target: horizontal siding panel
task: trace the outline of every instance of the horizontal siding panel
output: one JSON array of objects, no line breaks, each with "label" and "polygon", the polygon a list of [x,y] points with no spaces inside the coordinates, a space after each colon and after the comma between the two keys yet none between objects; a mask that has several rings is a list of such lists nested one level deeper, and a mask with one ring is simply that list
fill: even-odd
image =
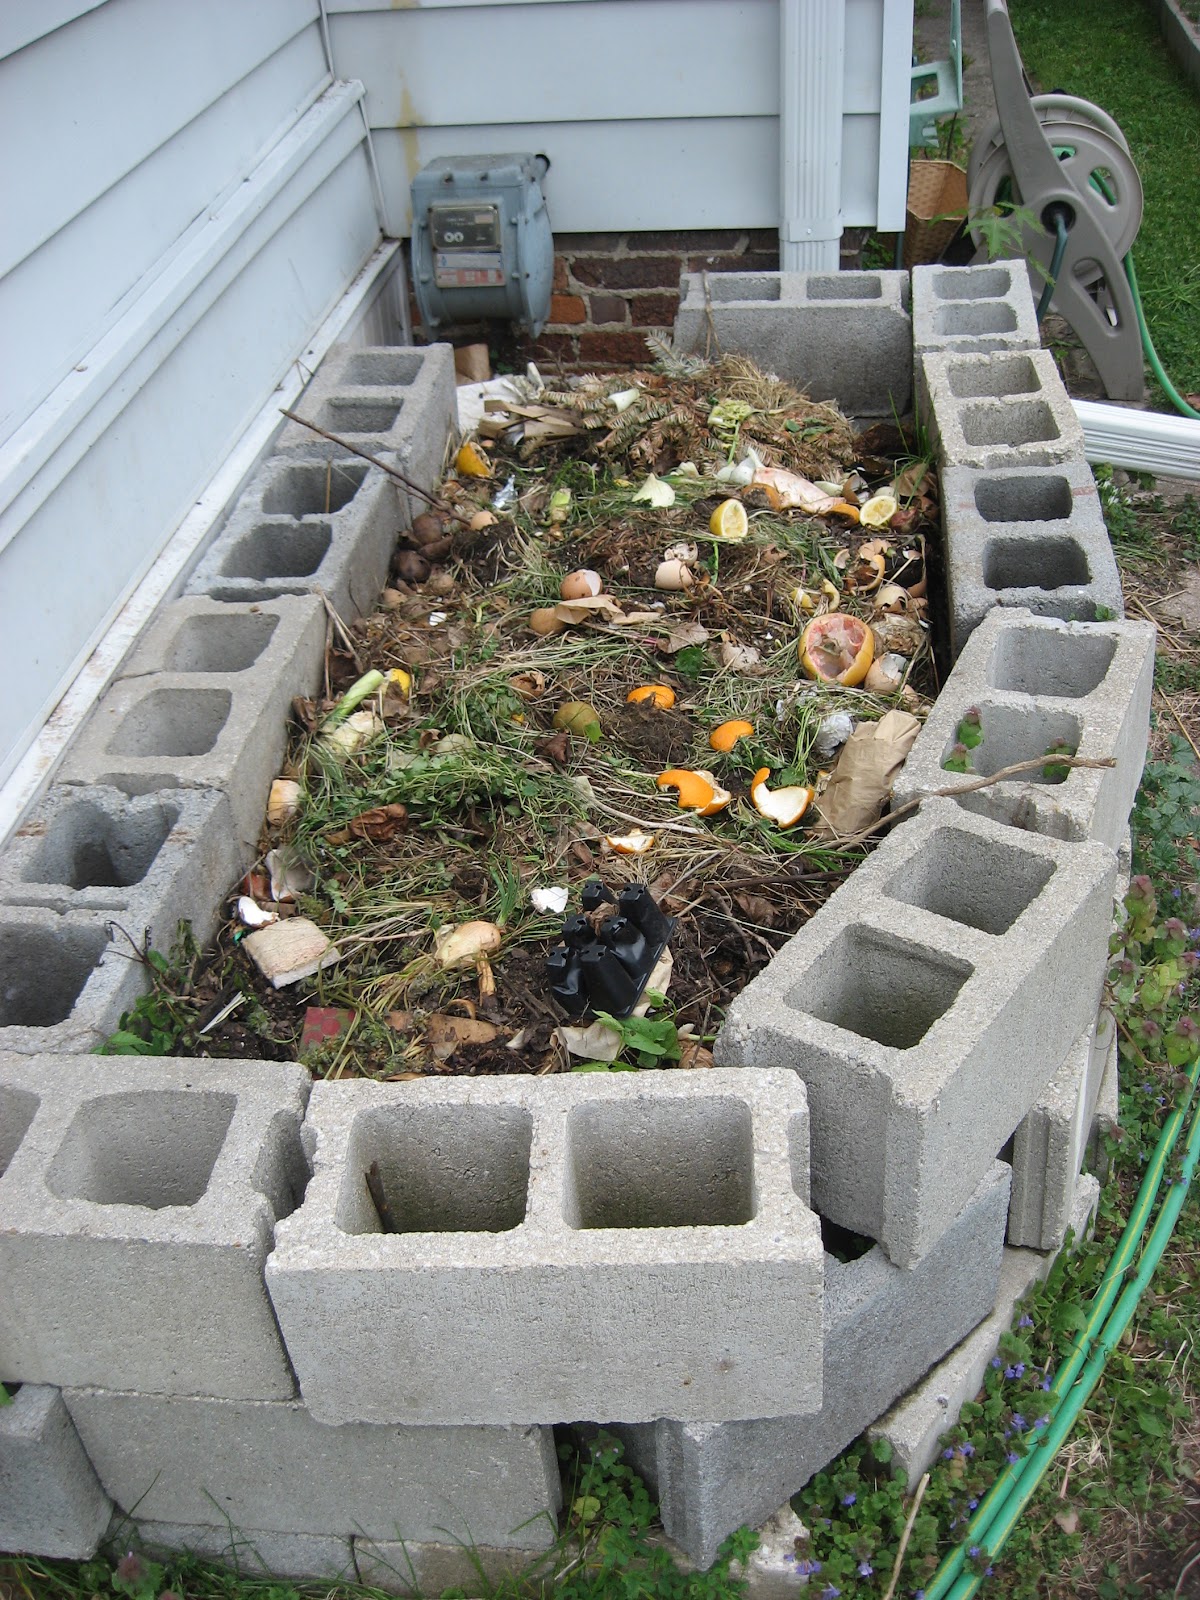
[{"label": "horizontal siding panel", "polygon": [[[110,620],[322,318],[328,313],[378,240],[365,150],[360,138],[314,189],[310,170],[299,172],[248,231],[238,252],[196,292],[205,310],[188,325],[187,309],[144,352],[124,389],[124,403],[69,473],[0,553],[0,668],[9,687],[0,710],[0,778],[2,782]],[[329,151],[314,154],[314,166],[321,171]],[[336,138],[346,139],[347,118]]]},{"label": "horizontal siding panel", "polygon": [[0,213],[6,221],[0,240],[0,273],[9,270],[317,17],[317,0],[203,0],[205,4],[165,4],[160,0],[113,0],[0,63],[0,148],[22,155],[0,167]]},{"label": "horizontal siding panel", "polygon": [[106,3],[106,0],[5,0],[0,9],[0,60]]},{"label": "horizontal siding panel", "polygon": [[289,126],[326,76],[325,59],[316,23],[294,37],[0,280],[0,325],[5,328],[6,361],[0,366],[0,439],[6,437],[97,340],[132,290],[198,218],[210,211],[218,194],[245,176],[263,150]]},{"label": "horizontal siding panel", "polygon": [[544,151],[553,163],[544,183],[551,224],[556,232],[733,227],[777,227],[779,211],[778,118],[755,118],[645,122],[510,125],[487,128],[421,128],[404,132],[376,130],[374,142],[391,215],[403,234],[411,231],[411,180],[420,167],[435,157],[476,152]]}]

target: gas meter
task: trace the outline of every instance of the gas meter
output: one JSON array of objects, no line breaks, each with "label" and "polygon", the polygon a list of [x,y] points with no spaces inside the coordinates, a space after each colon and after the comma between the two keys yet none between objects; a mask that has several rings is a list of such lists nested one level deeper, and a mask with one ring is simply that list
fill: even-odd
[{"label": "gas meter", "polygon": [[544,155],[510,153],[484,156],[456,156],[434,159],[418,173],[412,184],[413,235],[412,266],[415,294],[423,323],[430,332],[445,323],[466,323],[490,318],[520,322],[534,337],[541,331],[549,311],[553,274],[553,238],[540,182],[550,164]]}]

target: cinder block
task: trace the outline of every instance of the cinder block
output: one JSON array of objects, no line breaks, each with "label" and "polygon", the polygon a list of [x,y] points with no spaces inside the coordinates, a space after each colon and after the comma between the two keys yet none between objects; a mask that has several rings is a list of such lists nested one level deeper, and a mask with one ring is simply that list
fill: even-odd
[{"label": "cinder block", "polygon": [[[1005,1248],[999,1290],[993,1312],[879,1420],[867,1429],[869,1440],[884,1439],[892,1446],[894,1465],[907,1473],[908,1488],[912,1490],[937,1454],[940,1437],[957,1422],[962,1405],[980,1391],[989,1362],[998,1349],[1000,1337],[1010,1329],[1016,1303],[1048,1275],[1056,1254]],[[1085,1174],[1078,1181],[1070,1222],[1076,1243],[1090,1235],[1099,1199],[1099,1183]]]},{"label": "cinder block", "polygon": [[[996,609],[976,628],[951,672],[894,785],[892,802],[896,808],[919,796],[995,774],[1008,765],[1040,758],[1061,741],[1080,757],[1116,761],[1111,768],[1042,768],[964,795],[955,804],[1014,827],[1066,840],[1099,839],[1115,852],[1124,837],[1145,759],[1156,633],[1153,624],[1137,621],[1085,624],[1031,617],[1027,612]],[[983,741],[970,752],[972,771],[965,774],[945,770],[964,714],[974,707],[980,712]]]},{"label": "cinder block", "polygon": [[1113,1136],[1119,1125],[1119,1058],[1115,1025],[1111,1013],[1102,1010],[1093,1042],[1093,1062],[1090,1069],[1093,1074],[1099,1069],[1100,1081],[1089,1130],[1085,1159],[1086,1168],[1103,1183],[1107,1181],[1110,1165],[1105,1139]]},{"label": "cinder block", "polygon": [[1084,622],[1124,617],[1121,584],[1092,474],[1086,464],[1069,461],[1056,466],[984,471],[963,467],[947,467],[941,474],[941,497],[952,655],[957,656],[984,616],[996,606],[1027,609],[1031,614]]},{"label": "cinder block", "polygon": [[409,519],[407,500],[382,470],[354,457],[323,460],[271,456],[246,489],[221,533],[199,562],[187,584],[186,593],[225,602],[258,602],[288,595],[325,593],[343,618],[359,615],[373,606],[383,584],[398,533]]},{"label": "cinder block", "polygon": [[1077,1179],[1082,1167],[1100,1093],[1105,1064],[1105,1051],[1096,1051],[1096,1032],[1108,1013],[1104,1013],[1079,1035],[1056,1075],[1014,1133],[1011,1156],[1013,1178],[1007,1237],[1008,1244],[1046,1252],[1059,1249],[1069,1226]]},{"label": "cinder block", "polygon": [[0,1089],[11,1100],[17,1132],[25,1126],[0,1179],[0,1282],[20,1291],[0,1297],[0,1380],[244,1398],[290,1398],[295,1390],[261,1278],[275,1223],[299,1201],[307,1177],[298,1133],[309,1086],[308,1073],[292,1064],[45,1055],[0,1058]]},{"label": "cinder block", "polygon": [[[315,1170],[303,1206],[278,1228],[267,1283],[307,1406],[322,1421],[477,1423],[581,1420],[616,1413],[636,1422],[662,1416],[717,1418],[815,1410],[820,1404],[821,1247],[817,1219],[807,1208],[807,1116],[803,1086],[794,1075],[703,1072],[428,1080],[400,1085],[361,1081],[318,1084],[305,1127]],[[385,1232],[365,1178],[374,1167],[393,1231]]]},{"label": "cinder block", "polygon": [[[364,348],[338,344],[330,350],[293,410],[361,450],[387,460],[421,488],[431,492],[440,480],[447,445],[456,427],[456,382],[452,347],[447,342],[418,347],[389,346]],[[286,422],[274,449],[281,456],[349,459],[350,452],[295,422]]]},{"label": "cinder block", "polygon": [[681,299],[672,337],[676,349],[692,353],[739,353],[750,357],[761,367],[795,384],[817,400],[835,400],[848,414],[864,417],[907,413],[912,396],[913,362],[908,273],[897,271],[823,273],[684,273],[681,280]]},{"label": "cinder block", "polygon": [[245,866],[245,858],[237,849],[228,799],[218,791],[178,789],[131,798],[114,788],[56,784],[13,836],[0,860],[0,905],[43,907],[54,912],[101,912],[114,918],[138,942],[148,930],[153,947],[168,950],[182,918],[190,921],[198,941],[206,942],[217,929],[219,897]]},{"label": "cinder block", "polygon": [[1082,427],[1049,351],[1039,350],[985,354],[933,353],[923,354],[920,413],[944,467],[966,467],[983,471],[1051,465],[1072,461],[1084,464],[1084,441]]},{"label": "cinder block", "polygon": [[[713,1424],[664,1422],[628,1430],[626,1458],[653,1489],[667,1534],[701,1567],[710,1565],[722,1540],[740,1525],[756,1525],[800,1488],[991,1311],[998,1290],[1010,1175],[1003,1163],[995,1162],[961,1214],[916,1267],[906,1270],[891,1265],[877,1246],[857,1259],[825,1258],[823,1405],[819,1415]],[[624,1439],[627,1431],[618,1425],[611,1430]]]},{"label": "cinder block", "polygon": [[112,1552],[134,1548],[152,1556],[185,1553],[226,1566],[244,1578],[280,1578],[356,1582],[353,1542],[346,1538],[262,1530],[245,1530],[221,1523],[182,1525],[138,1519],[133,1525],[123,1518]]},{"label": "cinder block", "polygon": [[[912,327],[917,386],[921,383],[921,357],[935,353],[1012,352],[1040,350],[1041,340],[1027,270],[1021,261],[1009,260],[967,267],[919,266],[912,270]],[[918,406],[924,398],[918,393]]]},{"label": "cinder block", "polygon": [[116,1028],[122,1014],[146,989],[145,972],[114,937],[109,912],[58,912],[36,906],[0,908],[0,1050],[33,1056],[46,1051],[68,1053],[96,1050]]},{"label": "cinder block", "polygon": [[929,802],[885,840],[732,1003],[714,1049],[719,1065],[793,1068],[808,1086],[813,1204],[823,1217],[880,1242],[895,1265],[911,1266],[927,1252],[964,1205],[1097,1008],[1107,945],[1115,858],[1103,846],[1072,846],[1016,832],[942,802]]},{"label": "cinder block", "polygon": [[450,1592],[485,1597],[508,1582],[530,1575],[530,1593],[538,1593],[538,1578],[548,1572],[545,1561],[522,1549],[489,1547],[473,1540],[469,1543],[371,1540],[360,1536],[353,1541],[359,1581],[372,1589],[417,1600]]},{"label": "cinder block", "polygon": [[94,1553],[108,1525],[112,1509],[83,1448],[58,1390],[47,1385],[22,1385],[13,1396],[11,1404],[0,1407],[0,1551],[58,1558],[86,1559]]},{"label": "cinder block", "polygon": [[316,1422],[300,1402],[224,1400],[70,1389],[65,1400],[102,1483],[120,1509],[141,1521],[186,1525],[214,1522],[236,1529],[412,1541],[478,1540],[488,1545],[541,1549],[553,1542],[561,1493],[553,1436],[547,1427],[420,1428],[357,1424],[333,1427]]},{"label": "cinder block", "polygon": [[[324,641],[324,610],[316,598],[262,605],[262,616],[279,618],[270,638],[250,664],[243,664],[257,630],[242,627],[256,616],[251,607],[218,606],[209,601],[182,601],[172,608],[133,659],[134,672],[112,685],[74,740],[60,771],[60,784],[108,785],[132,796],[175,789],[214,789],[226,794],[232,814],[237,858],[244,862],[255,855],[269,789],[286,749],[288,712],[294,695],[310,691],[317,682]],[[149,665],[156,660],[176,662],[175,670],[153,671]],[[219,667],[224,647],[234,669]]]}]

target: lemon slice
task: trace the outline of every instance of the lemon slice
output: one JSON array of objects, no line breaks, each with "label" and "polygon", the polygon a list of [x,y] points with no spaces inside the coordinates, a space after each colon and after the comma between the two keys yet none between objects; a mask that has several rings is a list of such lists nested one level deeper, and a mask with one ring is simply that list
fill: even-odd
[{"label": "lemon slice", "polygon": [[886,494],[878,494],[867,501],[859,510],[859,523],[868,527],[885,528],[899,509],[899,504],[893,496]]},{"label": "lemon slice", "polygon": [[731,541],[740,541],[746,539],[748,532],[748,519],[746,511],[742,503],[735,499],[726,499],[717,506],[710,517],[709,528],[713,537]]}]

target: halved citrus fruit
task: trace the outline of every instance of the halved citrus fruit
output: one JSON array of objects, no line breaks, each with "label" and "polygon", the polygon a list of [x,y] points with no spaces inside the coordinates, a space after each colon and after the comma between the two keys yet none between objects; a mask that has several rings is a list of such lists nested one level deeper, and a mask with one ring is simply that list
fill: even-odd
[{"label": "halved citrus fruit", "polygon": [[862,682],[871,666],[874,655],[874,639],[870,627],[863,620],[842,612],[815,617],[806,625],[800,640],[801,665],[808,677],[852,687]]},{"label": "halved citrus fruit", "polygon": [[636,687],[627,693],[626,700],[630,703],[638,703],[651,702],[660,709],[669,709],[674,706],[676,699],[675,691],[669,686],[662,684],[644,684]]},{"label": "halved citrus fruit", "polygon": [[741,502],[735,499],[726,499],[717,506],[710,517],[709,528],[712,535],[716,538],[732,541],[744,540],[748,533],[748,519],[746,511]]}]

